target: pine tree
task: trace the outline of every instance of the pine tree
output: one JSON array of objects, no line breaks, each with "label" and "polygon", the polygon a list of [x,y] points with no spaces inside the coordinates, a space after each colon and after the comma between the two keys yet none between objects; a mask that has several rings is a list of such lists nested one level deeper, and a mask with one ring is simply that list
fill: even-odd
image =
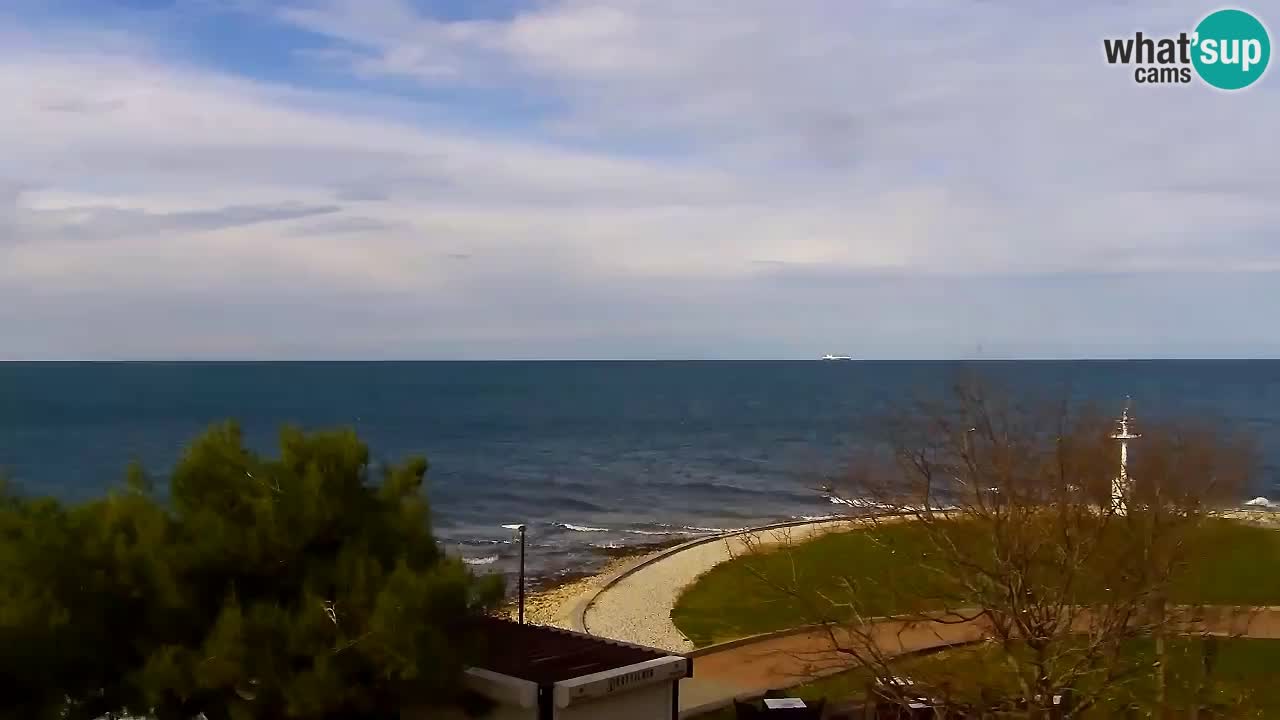
[{"label": "pine tree", "polygon": [[110,711],[153,715],[161,720],[265,718],[394,718],[402,706],[456,696],[458,676],[477,647],[457,630],[457,620],[490,608],[502,595],[498,580],[480,581],[440,549],[431,532],[430,509],[422,490],[428,463],[419,458],[385,468],[374,482],[367,447],[351,432],[307,434],[288,428],[281,433],[279,458],[265,458],[247,449],[236,425],[214,427],[191,445],[171,475],[167,499],[156,499],[142,470],[132,467],[124,491],[70,509],[52,501],[5,498],[0,511],[0,670],[16,687],[26,717],[96,718]]}]

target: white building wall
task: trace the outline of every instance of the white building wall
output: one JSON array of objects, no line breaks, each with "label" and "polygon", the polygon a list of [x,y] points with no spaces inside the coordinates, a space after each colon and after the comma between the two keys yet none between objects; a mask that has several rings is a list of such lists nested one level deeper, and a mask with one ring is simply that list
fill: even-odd
[{"label": "white building wall", "polygon": [[555,708],[554,720],[591,720],[596,719],[619,720],[671,720],[674,682],[665,682],[582,702],[577,702],[564,708]]},{"label": "white building wall", "polygon": [[[667,657],[557,683],[554,690],[552,716],[556,720],[673,720],[673,696],[681,678],[687,674],[688,660],[681,657]],[[538,686],[534,683],[473,667],[464,674],[464,682],[468,688],[492,700],[496,706],[480,718],[469,718],[459,710],[427,707],[403,710],[402,720],[538,720]]]}]

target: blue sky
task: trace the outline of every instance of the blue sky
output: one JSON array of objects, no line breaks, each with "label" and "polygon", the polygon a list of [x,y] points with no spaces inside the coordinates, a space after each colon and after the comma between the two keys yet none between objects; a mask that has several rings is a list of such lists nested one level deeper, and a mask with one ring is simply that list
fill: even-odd
[{"label": "blue sky", "polygon": [[1273,140],[1280,95],[1274,71],[1244,93],[1219,93],[1202,86],[1143,87],[1102,59],[1102,38],[1187,31],[1213,7],[1196,2],[1059,3],[1004,0],[534,0],[10,0],[0,7],[0,89],[7,109],[0,130],[0,359],[114,358],[808,358],[831,352],[885,358],[1013,357],[1280,357],[1280,144]]}]

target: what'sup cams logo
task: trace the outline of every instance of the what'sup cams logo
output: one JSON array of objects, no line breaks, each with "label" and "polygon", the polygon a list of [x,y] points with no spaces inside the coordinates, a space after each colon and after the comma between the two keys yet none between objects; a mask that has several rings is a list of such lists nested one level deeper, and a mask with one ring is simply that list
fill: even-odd
[{"label": "what'sup cams logo", "polygon": [[1175,37],[1149,37],[1138,31],[1133,38],[1105,39],[1103,44],[1107,63],[1114,65],[1136,65],[1133,75],[1135,82],[1142,84],[1187,84],[1192,81],[1193,71],[1207,84],[1215,88],[1231,91],[1246,88],[1259,80],[1266,70],[1270,57],[1270,39],[1266,28],[1258,18],[1243,10],[1223,9],[1207,15],[1191,33],[1184,32]]}]

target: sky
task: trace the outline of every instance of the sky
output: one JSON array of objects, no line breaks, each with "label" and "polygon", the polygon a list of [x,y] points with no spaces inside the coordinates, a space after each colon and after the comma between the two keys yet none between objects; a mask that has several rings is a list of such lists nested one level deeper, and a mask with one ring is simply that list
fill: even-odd
[{"label": "sky", "polygon": [[1280,77],[1274,69],[1248,90],[1230,93],[1199,85],[1144,86],[1103,59],[1103,38],[1187,32],[1217,4],[1123,0],[88,0],[2,0],[0,18],[0,359],[343,359],[812,358],[828,352],[870,358],[1280,357]]}]

